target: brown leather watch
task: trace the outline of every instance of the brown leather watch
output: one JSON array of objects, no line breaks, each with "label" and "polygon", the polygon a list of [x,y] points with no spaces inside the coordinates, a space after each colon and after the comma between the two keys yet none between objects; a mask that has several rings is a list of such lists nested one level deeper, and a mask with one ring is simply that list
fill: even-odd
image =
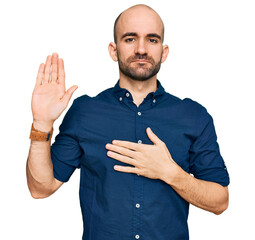
[{"label": "brown leather watch", "polygon": [[32,140],[45,141],[49,141],[51,139],[53,131],[53,127],[51,131],[47,133],[45,132],[40,131],[36,129],[33,126],[33,122],[32,124],[31,130],[30,134],[30,137],[28,137]]}]

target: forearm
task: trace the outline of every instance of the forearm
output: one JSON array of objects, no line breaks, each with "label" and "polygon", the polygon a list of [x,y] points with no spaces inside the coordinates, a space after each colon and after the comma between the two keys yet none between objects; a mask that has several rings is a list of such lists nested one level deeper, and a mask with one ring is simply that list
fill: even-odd
[{"label": "forearm", "polygon": [[[35,85],[32,96],[31,106],[33,117],[33,125],[35,129],[47,133],[51,131],[55,120],[57,119],[66,108],[74,91],[79,87],[75,85],[66,90],[65,85],[65,75],[63,59],[58,58],[58,53],[54,53],[48,56],[45,63],[41,63],[39,67]],[[57,190],[57,189],[64,183],[54,178],[53,170],[53,166],[51,158],[51,145],[50,141],[45,142],[41,141],[31,141],[30,149],[26,167],[27,183],[32,196],[35,198],[41,198],[49,196]]]},{"label": "forearm", "polygon": [[[38,198],[38,196],[47,196],[51,194],[53,182],[54,182],[53,168],[50,151],[51,147],[51,141],[41,141],[31,140],[31,143],[26,167],[27,183],[30,191],[33,197]],[[45,132],[50,130],[51,126],[39,128],[38,125],[34,124],[34,127],[39,130],[44,129]]]},{"label": "forearm", "polygon": [[214,213],[218,215],[224,211],[228,206],[228,190],[219,184],[213,182],[205,181],[197,179],[186,172],[178,166],[176,168],[176,174],[174,174],[174,177],[169,175],[165,175],[164,181],[170,185],[178,194],[188,202],[198,207],[203,209]]}]

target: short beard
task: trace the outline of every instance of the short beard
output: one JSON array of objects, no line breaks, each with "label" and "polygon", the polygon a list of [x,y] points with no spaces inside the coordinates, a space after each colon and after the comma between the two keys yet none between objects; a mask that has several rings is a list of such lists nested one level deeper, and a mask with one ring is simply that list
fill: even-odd
[{"label": "short beard", "polygon": [[[155,64],[155,62],[152,58],[147,56],[147,55],[136,54],[135,56],[132,56],[127,59],[127,64],[124,63],[120,60],[119,55],[117,50],[118,61],[119,69],[121,73],[130,78],[134,80],[141,81],[145,81],[156,75],[159,71],[161,66],[161,62],[162,54],[159,62]],[[152,67],[151,68],[147,68],[141,73],[138,72],[136,68],[132,68],[128,66],[128,64],[137,59],[144,59],[148,61],[152,64]]]}]

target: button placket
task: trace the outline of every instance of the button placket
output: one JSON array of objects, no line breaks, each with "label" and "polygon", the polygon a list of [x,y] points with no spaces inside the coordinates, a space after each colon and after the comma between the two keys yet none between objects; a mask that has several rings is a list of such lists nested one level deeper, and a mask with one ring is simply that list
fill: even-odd
[{"label": "button placket", "polygon": [[[133,232],[135,239],[141,239],[142,233],[142,227],[143,223],[142,221],[143,217],[142,212],[143,194],[143,187],[144,181],[142,177],[138,174],[135,174],[138,176],[135,176],[134,181],[135,179],[134,190],[135,194],[134,195],[134,217],[133,228]],[[136,108],[135,123],[136,132],[135,130],[135,136],[137,140],[137,143],[142,144],[142,140],[144,135],[144,127],[142,110],[147,102],[145,101],[144,101],[142,106],[140,103],[139,107],[136,107],[135,110]]]},{"label": "button placket", "polygon": [[[141,116],[142,115],[140,111],[136,113],[139,115],[137,116]],[[142,140],[138,140],[138,143],[142,143]],[[140,176],[138,173],[137,176]]]}]

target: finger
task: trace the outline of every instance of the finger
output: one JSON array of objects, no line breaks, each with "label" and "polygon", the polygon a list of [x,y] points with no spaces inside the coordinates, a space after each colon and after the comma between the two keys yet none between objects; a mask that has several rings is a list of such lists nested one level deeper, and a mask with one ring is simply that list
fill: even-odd
[{"label": "finger", "polygon": [[127,167],[116,165],[114,165],[114,169],[121,172],[134,173],[138,174],[139,172],[140,171],[136,168],[132,167]]},{"label": "finger", "polygon": [[150,127],[147,127],[146,131],[149,138],[155,145],[156,143],[156,145],[161,143],[162,142],[157,136],[154,132],[153,133]]},{"label": "finger", "polygon": [[136,157],[137,152],[124,147],[116,146],[118,145],[107,144],[106,147],[107,149],[118,153],[125,156],[135,159]]},{"label": "finger", "polygon": [[79,86],[75,85],[71,87],[66,91],[66,92],[62,98],[62,100],[66,105],[66,107],[71,98],[73,93],[78,87]]},{"label": "finger", "polygon": [[136,151],[140,151],[141,147],[141,144],[140,143],[136,143],[128,141],[114,140],[111,142],[115,145],[121,146],[126,148],[131,149]]},{"label": "finger", "polygon": [[117,160],[125,163],[128,164],[135,166],[136,162],[135,160],[129,157],[125,156],[122,155],[111,151],[107,151],[107,154],[108,156]]},{"label": "finger", "polygon": [[44,76],[44,70],[45,66],[44,63],[41,63],[39,67],[39,68],[36,80],[36,86],[42,85],[43,80]]},{"label": "finger", "polygon": [[63,85],[65,88],[65,77],[64,64],[63,59],[58,59],[58,83]]},{"label": "finger", "polygon": [[51,82],[57,83],[58,69],[58,55],[57,53],[53,53],[52,58],[52,67],[51,78]]},{"label": "finger", "polygon": [[51,55],[49,55],[46,60],[46,63],[44,77],[44,83],[49,83],[50,79],[50,75],[51,61]]}]

